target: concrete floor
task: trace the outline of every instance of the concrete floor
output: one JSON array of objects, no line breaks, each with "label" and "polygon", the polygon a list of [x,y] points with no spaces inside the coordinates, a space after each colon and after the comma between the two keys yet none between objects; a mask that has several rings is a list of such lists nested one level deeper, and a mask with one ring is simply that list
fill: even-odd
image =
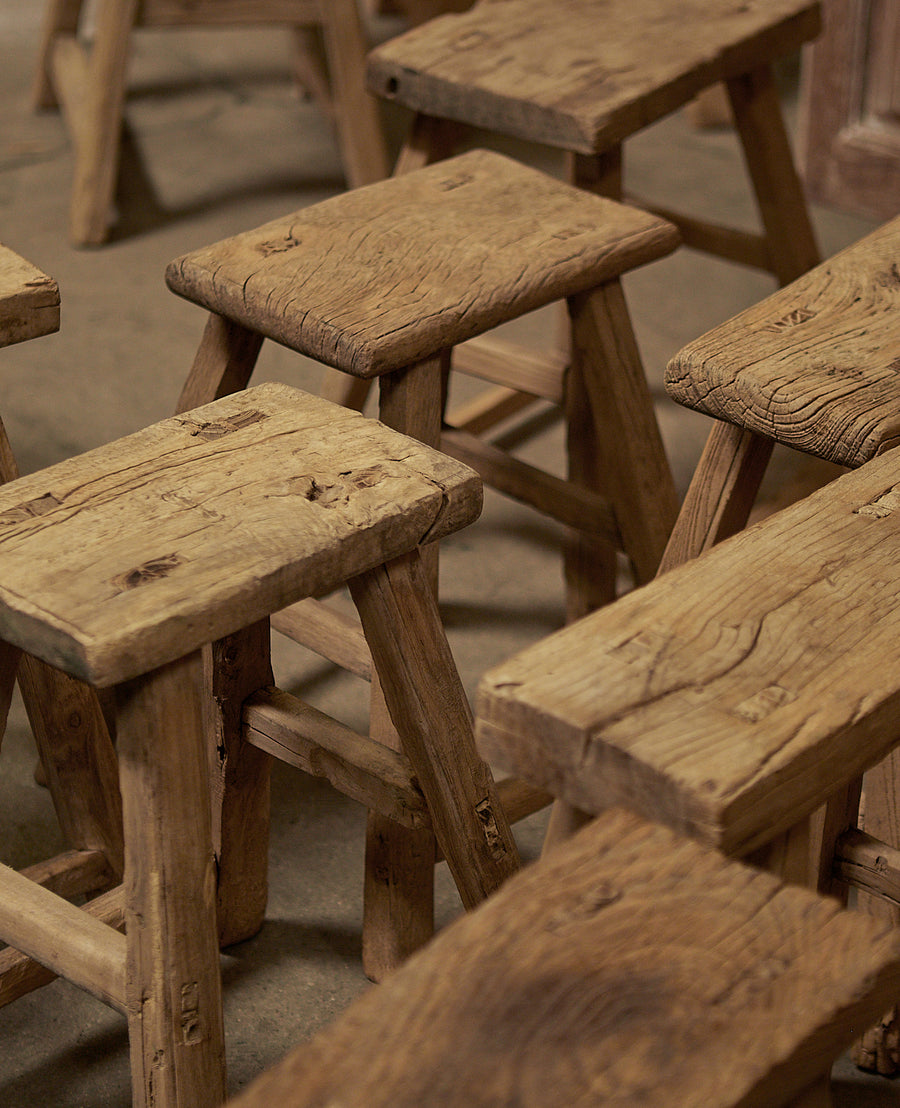
[{"label": "concrete floor", "polygon": [[[122,172],[126,187],[118,236],[101,251],[75,251],[67,241],[67,205],[72,166],[70,143],[58,115],[32,115],[28,94],[42,5],[0,0],[0,239],[58,279],[63,297],[60,334],[2,351],[0,410],[25,473],[170,415],[204,323],[201,311],[169,294],[162,281],[165,264],[185,251],[327,197],[344,186],[330,129],[314,105],[299,99],[290,81],[287,36],[273,31],[141,33],[135,40],[128,113],[134,144]],[[363,812],[315,781],[276,767],[269,913],[261,935],[224,955],[230,1087],[233,1092],[338,1013],[367,985],[360,968],[360,936]],[[482,522],[445,545],[442,591],[444,612],[461,671],[470,691],[485,668],[562,623],[557,529],[489,493]],[[58,982],[0,1012],[0,1108],[42,1104],[71,1108],[117,1108],[130,1102],[126,1034],[122,1019],[65,983]],[[661,390],[663,364],[685,342],[771,291],[770,279],[684,251],[626,279],[626,290],[679,487],[684,488],[707,430],[703,419],[674,409]],[[679,114],[646,132],[629,147],[629,180],[643,192],[752,226],[754,216],[733,135],[727,131],[697,132]],[[60,844],[45,792],[32,781],[34,755],[21,707],[15,704],[5,744],[0,806],[3,860],[18,867],[54,852]],[[354,725],[364,725],[365,688],[279,639],[276,645],[278,680]],[[835,1102],[840,1107],[900,1103],[900,1086],[859,1074],[844,1060],[836,1069]],[[257,376],[316,389],[320,367],[267,343]],[[822,250],[830,254],[870,229],[863,219],[815,210]],[[514,328],[527,342],[548,343],[555,317],[539,312]],[[439,872],[438,918],[445,922],[460,910],[447,874]],[[544,822],[538,815],[517,829],[524,855],[535,856]],[[794,479],[791,465],[782,460],[771,487],[775,497]],[[533,449],[559,457],[559,429],[543,435]],[[551,170],[557,162],[542,151],[514,150]],[[388,119],[393,136],[403,132],[399,114]]]}]

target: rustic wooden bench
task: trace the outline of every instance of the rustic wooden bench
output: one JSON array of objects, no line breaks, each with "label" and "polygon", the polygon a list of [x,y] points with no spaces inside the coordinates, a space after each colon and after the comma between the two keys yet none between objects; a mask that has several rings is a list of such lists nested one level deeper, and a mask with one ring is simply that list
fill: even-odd
[{"label": "rustic wooden bench", "polygon": [[[761,220],[761,235],[686,215],[634,197],[628,198],[678,224],[685,245],[770,272],[784,285],[820,261],[801,183],[795,170],[772,66],[819,33],[820,5],[809,0],[768,0],[764,3],[735,0],[690,0],[674,5],[668,0],[562,0],[550,7],[542,0],[480,2],[464,13],[442,16],[377,46],[367,59],[370,90],[415,112],[410,135],[394,170],[397,174],[450,154],[474,127],[564,151],[571,182],[618,199],[625,195],[623,149],[628,139],[717,83],[724,81]],[[483,426],[529,400],[526,395],[510,396],[505,360],[518,358],[518,351],[491,349],[491,378],[500,386],[454,416],[454,422],[476,417]],[[484,376],[477,343],[455,358],[455,368]],[[328,396],[350,402],[351,394],[332,379]]]},{"label": "rustic wooden bench", "polygon": [[900,977],[900,931],[722,856],[620,809],[609,811],[552,854],[516,876],[480,908],[450,926],[385,983],[373,989],[310,1043],[297,1048],[230,1103],[235,1108],[306,1108],[339,1104],[344,1108],[419,1108],[423,1105],[540,1108],[609,1103],[623,1106],[821,1108],[829,1105],[828,1071],[857,1029],[881,1007]]},{"label": "rustic wooden bench", "polygon": [[[25,957],[87,989],[128,1016],[135,1104],[192,1108],[220,1103],[224,1096],[216,905],[216,871],[245,876],[245,912],[264,910],[269,754],[325,775],[346,794],[410,828],[435,834],[467,907],[479,902],[518,867],[518,856],[490,771],[475,752],[469,710],[419,558],[418,545],[439,539],[471,521],[481,509],[481,481],[466,467],[361,415],[281,385],[264,385],[178,417],[0,488],[0,532],[4,569],[0,590],[0,634],[4,642],[99,688],[115,687],[117,746],[125,831],[125,877],[117,898],[125,935],[12,870],[0,867],[0,937],[18,952],[8,973],[42,984],[47,975]],[[356,602],[402,752],[389,751],[274,687],[267,659],[269,614],[307,595],[332,589],[346,581]],[[225,659],[209,688],[202,654],[211,642]],[[215,749],[219,768],[210,790],[210,756]],[[210,814],[210,792],[223,801]]]},{"label": "rustic wooden bench", "polygon": [[[490,671],[481,682],[477,705],[477,734],[487,755],[590,813],[619,802],[736,856],[747,856],[794,832],[801,839],[807,817],[832,798],[859,791],[856,779],[894,747],[900,684],[896,667],[887,665],[900,612],[896,550],[900,550],[900,519],[895,512],[900,459],[889,453],[562,631]],[[831,837],[855,825],[855,804],[851,795],[841,818]]]},{"label": "rustic wooden bench", "polygon": [[[900,275],[900,218],[889,222],[779,292],[688,345],[669,363],[666,385],[674,400],[716,418],[662,563],[663,570],[685,561],[746,524],[775,444],[801,450],[828,462],[855,469],[900,442],[900,391],[896,369],[900,355]],[[900,786],[900,768],[895,755],[866,775],[866,828],[894,848],[900,845],[896,800]],[[892,1047],[896,1012],[868,1036],[855,1054],[859,1063],[889,1075],[899,1067]]]}]

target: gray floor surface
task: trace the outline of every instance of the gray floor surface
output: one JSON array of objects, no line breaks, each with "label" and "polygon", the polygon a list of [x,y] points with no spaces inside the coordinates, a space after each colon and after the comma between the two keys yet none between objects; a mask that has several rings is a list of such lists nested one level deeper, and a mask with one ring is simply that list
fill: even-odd
[{"label": "gray floor surface", "polygon": [[[343,188],[342,170],[328,124],[314,104],[299,97],[291,81],[288,36],[273,30],[145,32],[135,35],[128,106],[131,140],[125,161],[119,232],[103,250],[75,250],[67,239],[67,205],[72,166],[71,146],[59,116],[31,113],[29,89],[43,4],[0,0],[0,239],[59,280],[63,300],[60,334],[2,351],[0,409],[22,469],[26,473],[170,415],[205,321],[199,309],[174,297],[163,284],[164,267],[178,254],[328,197]],[[359,964],[364,813],[318,782],[286,769],[275,769],[270,897],[266,924],[258,936],[223,955],[230,1087],[233,1092],[335,1016],[367,986]],[[485,668],[561,625],[563,614],[557,528],[489,492],[482,521],[444,546],[442,608],[461,671],[470,692]],[[118,1108],[130,1102],[126,1032],[120,1017],[67,984],[58,982],[0,1012],[0,1108],[42,1104],[70,1108]],[[626,278],[626,290],[667,446],[681,489],[685,487],[707,429],[703,419],[674,408],[661,391],[663,366],[681,345],[773,290],[769,278],[685,251]],[[751,226],[755,218],[734,136],[728,130],[696,131],[680,112],[645,132],[628,149],[629,182],[648,195]],[[15,704],[3,751],[0,815],[4,862],[20,867],[56,851],[61,846],[46,794],[33,780],[34,753],[21,705]],[[367,693],[357,683],[278,638],[275,649],[279,682],[357,726],[363,725]],[[844,1060],[836,1067],[835,1102],[838,1107],[900,1104],[900,1084],[860,1074]],[[256,375],[316,390],[321,368],[267,343]],[[818,209],[814,212],[823,253],[832,253],[872,227],[863,219]],[[523,341],[549,345],[556,316],[543,311],[512,328]],[[538,815],[517,828],[523,853],[532,858],[539,848],[544,818]],[[439,872],[438,918],[446,922],[460,910],[447,873]],[[774,470],[769,495],[778,496],[797,479],[793,462],[783,457]],[[561,432],[555,427],[529,447],[545,458],[561,459]],[[545,151],[499,146],[554,172],[559,162]],[[386,120],[395,141],[406,120],[399,112]]]}]

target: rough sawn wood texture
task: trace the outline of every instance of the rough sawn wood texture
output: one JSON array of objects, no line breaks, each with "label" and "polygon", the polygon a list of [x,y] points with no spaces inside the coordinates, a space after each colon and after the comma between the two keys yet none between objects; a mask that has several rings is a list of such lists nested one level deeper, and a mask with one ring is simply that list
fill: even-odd
[{"label": "rough sawn wood texture", "polygon": [[778,292],[688,345],[668,364],[666,390],[677,402],[819,457],[854,468],[900,441],[900,346],[897,319],[900,308],[900,220],[891,221]]},{"label": "rough sawn wood texture", "polygon": [[771,876],[726,859],[620,810],[612,810],[540,862],[513,878],[481,908],[454,923],[385,983],[370,991],[312,1043],[301,1046],[233,1101],[233,1108],[416,1108],[435,1104],[473,1108],[619,1105],[664,1108],[779,1108],[823,1075],[869,1013],[876,1013],[898,978],[899,935],[888,924],[841,910],[838,903],[780,883]]},{"label": "rough sawn wood texture", "polygon": [[492,669],[481,681],[476,707],[477,735],[488,758],[592,813],[618,801],[735,855],[745,854],[798,822],[893,748],[900,701],[900,679],[894,659],[900,624],[900,457],[892,451],[813,495]]},{"label": "rough sawn wood texture", "polygon": [[[0,489],[0,547],[4,568],[0,594],[0,637],[98,686],[130,678],[244,627],[306,595],[321,593],[424,542],[440,538],[473,520],[481,509],[481,482],[470,469],[365,417],[282,385],[266,384],[168,420]],[[55,549],[66,551],[66,576],[53,570]],[[240,449],[240,469],[229,460]]]},{"label": "rough sawn wood texture", "polygon": [[57,282],[11,250],[0,243],[0,348],[54,332],[59,329],[60,313],[60,298]]},{"label": "rough sawn wood texture", "polygon": [[171,290],[321,362],[366,379],[415,363],[533,309],[599,285],[677,247],[676,229],[645,213],[595,197],[492,152],[473,151],[421,171],[346,193],[173,261],[166,271]]},{"label": "rough sawn wood texture", "polygon": [[819,5],[805,0],[667,0],[555,0],[552,10],[554,36],[548,36],[546,0],[506,0],[502,3],[479,3],[468,13],[447,15],[381,45],[368,56],[368,79],[371,90],[428,116],[461,122],[586,154],[601,152],[682,105],[707,86],[768,64],[776,57],[790,53],[819,32]]}]

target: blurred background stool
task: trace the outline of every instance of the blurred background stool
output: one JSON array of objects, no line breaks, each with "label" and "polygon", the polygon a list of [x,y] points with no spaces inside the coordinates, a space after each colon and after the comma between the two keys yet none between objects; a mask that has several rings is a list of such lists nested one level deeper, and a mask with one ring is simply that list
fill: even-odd
[{"label": "blurred background stool", "polygon": [[752,1103],[777,1108],[827,1108],[830,1066],[900,979],[900,934],[880,923],[737,863],[619,809],[607,812],[558,851],[519,874],[479,909],[450,926],[391,979],[355,1002],[332,1026],[292,1052],[230,1103],[235,1108],[305,1108],[330,1103],[350,1108],[414,1108],[436,1102],[448,1108],[535,1108],[608,1103],[678,1107],[732,1108]]},{"label": "blurred background stool", "polygon": [[[583,187],[648,207],[679,226],[685,245],[771,272],[782,285],[818,263],[819,255],[782,115],[772,67],[776,60],[797,50],[819,32],[819,4],[805,0],[696,0],[675,4],[668,0],[570,0],[550,6],[543,0],[485,0],[464,13],[443,16],[379,45],[368,57],[369,88],[417,113],[395,173],[449,154],[471,126],[564,151],[571,181]],[[629,196],[623,182],[623,148],[628,138],[721,81],[725,84],[762,224],[761,234],[720,226]],[[472,349],[459,354],[455,367],[467,372]],[[351,402],[338,392],[340,382],[330,379],[327,396]],[[508,414],[510,397],[497,393],[498,414]]]},{"label": "blurred background stool", "polygon": [[[83,15],[89,7],[84,0],[49,0],[34,93],[37,108],[63,107],[75,148],[75,166],[71,200],[70,233],[75,245],[99,245],[105,241],[113,223],[121,133],[123,127],[131,33],[138,27],[215,27],[278,23],[293,29],[306,83],[314,94],[328,97],[328,109],[333,116],[348,185],[352,187],[382,178],[387,172],[387,161],[377,104],[364,88],[365,35],[355,0],[272,0],[261,4],[252,0],[97,0],[92,46],[84,46]],[[322,68],[317,36],[322,31],[327,67]]]}]

